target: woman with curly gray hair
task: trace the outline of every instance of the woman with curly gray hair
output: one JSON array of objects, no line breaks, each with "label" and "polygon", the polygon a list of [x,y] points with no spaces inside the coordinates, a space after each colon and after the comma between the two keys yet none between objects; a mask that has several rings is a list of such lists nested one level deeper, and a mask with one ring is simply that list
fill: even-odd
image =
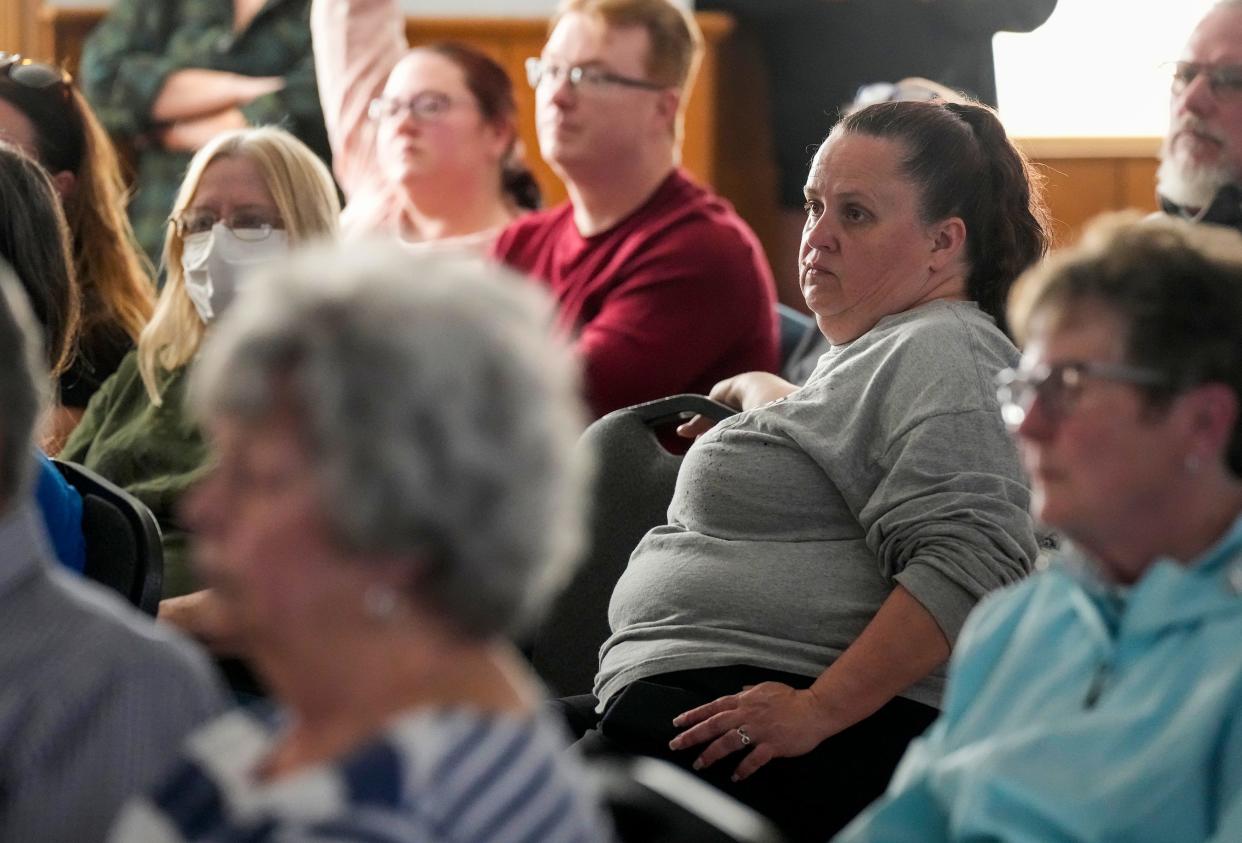
[{"label": "woman with curly gray hair", "polygon": [[396,246],[308,252],[252,285],[208,342],[193,377],[190,396],[218,451],[218,465],[187,502],[186,516],[196,535],[195,562],[216,595],[222,618],[281,704],[274,718],[234,713],[201,732],[164,788],[131,808],[114,833],[117,840],[241,839],[275,827],[295,838],[444,840],[607,840],[606,825],[556,726],[538,714],[540,691],[506,638],[536,606],[577,545],[580,475],[570,454],[583,417],[570,352],[548,335],[551,306],[534,288],[496,267],[409,256]]}]

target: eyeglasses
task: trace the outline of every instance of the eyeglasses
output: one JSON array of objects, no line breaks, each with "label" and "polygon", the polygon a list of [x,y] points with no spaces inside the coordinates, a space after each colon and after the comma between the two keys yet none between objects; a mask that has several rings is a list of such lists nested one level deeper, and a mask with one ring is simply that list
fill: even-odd
[{"label": "eyeglasses", "polygon": [[879,82],[862,85],[858,88],[850,105],[852,110],[858,110],[876,103],[906,101],[933,102],[942,98],[941,92],[915,81],[904,80],[896,83]]},{"label": "eyeglasses", "polygon": [[19,54],[0,51],[0,72],[16,83],[30,89],[42,90],[61,84],[67,89],[72,82],[72,76],[66,71],[52,65],[36,62],[24,58]]},{"label": "eyeglasses", "polygon": [[1173,65],[1172,92],[1179,95],[1202,74],[1206,78],[1212,95],[1219,100],[1235,100],[1242,96],[1242,65],[1212,65],[1190,62],[1177,62]]},{"label": "eyeglasses", "polygon": [[1088,380],[1095,379],[1152,387],[1165,385],[1168,381],[1163,374],[1154,370],[1118,364],[1084,361],[1069,361],[1053,365],[1041,364],[1027,370],[1006,368],[996,375],[997,395],[1004,421],[1011,430],[1016,430],[1023,422],[1037,397],[1045,413],[1054,421],[1060,421],[1071,411],[1081,395]]},{"label": "eyeglasses", "polygon": [[545,81],[556,85],[564,78],[574,90],[584,87],[596,90],[612,85],[654,91],[666,90],[669,86],[646,80],[616,74],[594,65],[583,66],[579,65],[567,66],[532,57],[526,59],[525,66],[528,83],[533,88],[537,88]]},{"label": "eyeglasses", "polygon": [[222,224],[231,231],[238,239],[253,242],[267,239],[273,230],[283,230],[286,226],[278,217],[251,210],[238,211],[222,219],[212,211],[191,209],[171,218],[169,222],[176,226],[177,233],[182,237],[210,232],[217,223]]},{"label": "eyeglasses", "polygon": [[456,106],[467,104],[468,100],[454,98],[442,92],[436,91],[424,91],[410,98],[378,97],[371,101],[368,108],[368,117],[374,121],[393,119],[408,113],[418,120],[424,122],[434,122],[441,119]]}]

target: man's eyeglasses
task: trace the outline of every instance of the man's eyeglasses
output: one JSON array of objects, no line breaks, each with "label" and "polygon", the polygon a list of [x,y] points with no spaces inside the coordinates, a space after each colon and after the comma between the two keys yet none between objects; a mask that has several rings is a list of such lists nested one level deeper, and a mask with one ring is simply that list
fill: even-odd
[{"label": "man's eyeglasses", "polygon": [[193,235],[211,232],[217,223],[221,223],[233,233],[238,239],[252,242],[267,239],[273,230],[284,230],[284,223],[278,217],[254,211],[238,211],[222,219],[212,211],[191,209],[169,219],[182,238]]},{"label": "man's eyeglasses", "polygon": [[1007,368],[996,375],[997,394],[1005,424],[1014,431],[1022,424],[1035,400],[1039,399],[1044,413],[1053,421],[1059,421],[1071,411],[1083,392],[1086,382],[1093,379],[1126,383],[1138,386],[1158,387],[1167,384],[1166,376],[1154,370],[1118,364],[1083,361],[1070,361],[1053,365],[1041,364],[1027,370]]},{"label": "man's eyeglasses", "polygon": [[594,65],[578,65],[568,66],[531,57],[526,60],[525,65],[528,82],[532,88],[537,88],[544,82],[558,84],[563,78],[575,90],[582,88],[599,89],[609,86],[618,86],[655,91],[665,90],[669,86],[646,80],[616,74]]},{"label": "man's eyeglasses", "polygon": [[368,117],[374,121],[387,120],[399,117],[407,113],[419,121],[434,122],[441,119],[455,106],[465,102],[438,91],[423,91],[411,98],[378,97],[371,101],[368,108]]},{"label": "man's eyeglasses", "polygon": [[66,71],[52,65],[36,62],[24,58],[19,54],[0,51],[0,73],[21,86],[36,90],[42,90],[58,85],[69,86],[72,82],[72,76]]},{"label": "man's eyeglasses", "polygon": [[1212,94],[1217,99],[1236,99],[1242,96],[1242,65],[1212,65],[1189,62],[1177,62],[1173,65],[1172,90],[1173,94],[1180,94],[1201,75],[1205,77]]}]

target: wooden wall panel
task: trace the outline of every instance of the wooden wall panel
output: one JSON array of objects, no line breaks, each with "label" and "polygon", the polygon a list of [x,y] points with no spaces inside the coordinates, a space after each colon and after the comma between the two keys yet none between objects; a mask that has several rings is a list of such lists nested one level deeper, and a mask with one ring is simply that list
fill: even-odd
[{"label": "wooden wall panel", "polygon": [[[525,82],[525,59],[540,55],[547,33],[546,22],[536,19],[451,19],[410,17],[407,21],[407,36],[412,45],[444,40],[462,41],[483,50],[504,66],[514,82],[519,111],[519,132],[528,161],[549,205],[566,197],[564,187],[548,165],[540,158],[534,120],[534,93]],[[721,88],[718,78],[723,69],[717,53],[734,32],[733,18],[721,13],[699,13],[696,17],[704,34],[707,50],[694,87],[686,107],[682,157],[687,168],[699,178],[709,183],[716,184],[719,167],[717,106]]]},{"label": "wooden wall panel", "polygon": [[37,44],[37,14],[41,0],[0,0],[0,51],[15,52],[26,55],[34,52]]},{"label": "wooden wall panel", "polygon": [[[699,13],[697,17],[709,48],[688,105],[682,160],[691,172],[729,198],[757,232],[775,268],[788,268],[796,248],[791,216],[778,209],[764,67],[755,43],[735,27],[732,17],[719,13]],[[1072,243],[1090,217],[1105,211],[1130,207],[1154,211],[1154,177],[1158,140],[1153,138],[1031,138],[1019,142],[1045,174],[1058,244]],[[524,82],[524,59],[540,52],[546,35],[546,23],[537,19],[468,19],[410,18],[406,27],[413,44],[436,40],[459,40],[474,44],[495,57],[513,76],[520,115],[519,128],[527,157],[549,203],[564,198],[564,187],[539,156],[534,126],[534,94]],[[25,50],[41,58],[61,61],[74,71],[83,40],[105,11],[99,7],[43,7],[39,12],[36,48]],[[0,28],[22,17],[13,10],[33,7],[39,0],[0,0]],[[789,303],[797,304],[797,290],[782,290]]]},{"label": "wooden wall panel", "polygon": [[1054,220],[1054,233],[1057,245],[1067,245],[1077,239],[1086,223],[1100,213],[1131,208],[1145,212],[1153,211],[1157,208],[1154,191],[1159,140],[1155,138],[1031,138],[1019,140],[1019,144],[1046,178],[1046,195]]},{"label": "wooden wall panel", "polygon": [[[538,19],[430,18],[407,18],[407,35],[413,45],[450,39],[474,45],[502,64],[513,79],[519,108],[519,131],[527,158],[549,204],[565,197],[564,186],[539,156],[534,124],[534,94],[525,81],[524,59],[539,55],[547,33],[546,22]],[[718,77],[724,68],[716,53],[732,38],[735,29],[733,19],[724,13],[704,12],[696,15],[708,49],[687,106],[682,156],[687,169],[709,184],[717,183],[721,158],[719,151],[721,126],[717,116],[717,104],[724,96]],[[44,6],[39,15],[39,54],[63,62],[74,73],[83,41],[105,11],[102,7],[79,8]]]}]

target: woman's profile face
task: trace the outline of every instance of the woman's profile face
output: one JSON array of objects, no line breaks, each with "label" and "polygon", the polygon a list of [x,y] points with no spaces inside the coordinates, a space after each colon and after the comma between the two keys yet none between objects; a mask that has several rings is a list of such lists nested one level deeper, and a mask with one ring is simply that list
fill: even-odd
[{"label": "woman's profile face", "polygon": [[179,215],[183,222],[194,221],[193,230],[203,229],[208,230],[217,222],[236,227],[251,227],[265,224],[277,228],[284,228],[284,221],[275,200],[267,186],[263,173],[253,160],[243,155],[230,155],[216,158],[204,169],[191,200]]},{"label": "woman's profile face", "polygon": [[317,481],[303,446],[300,431],[291,417],[280,414],[251,425],[228,417],[214,420],[207,428],[218,459],[210,472],[186,497],[181,515],[194,534],[193,559],[196,571],[205,584],[215,589],[230,628],[247,643],[261,648],[279,641],[287,634],[325,631],[335,617],[343,616],[362,600],[352,601],[346,580],[356,576],[356,566],[346,565],[330,533]]},{"label": "woman's profile face", "polygon": [[17,147],[27,155],[37,161],[39,157],[39,152],[37,147],[38,136],[33,123],[24,112],[5,99],[0,98],[0,140]]},{"label": "woman's profile face", "polygon": [[[1032,514],[1040,521],[1060,531],[1091,552],[1119,582],[1131,582],[1143,574],[1108,553],[1118,547],[1118,538],[1151,521],[1152,513],[1168,512],[1160,502],[1175,491],[1170,479],[1183,475],[1186,451],[1171,414],[1151,408],[1144,393],[1134,384],[1086,375],[1073,390],[1037,393],[1016,433],[1024,466],[1032,483]],[[1026,370],[1075,364],[1125,364],[1124,348],[1125,326],[1117,316],[1096,305],[1076,311],[1073,319],[1052,321],[1038,315],[1033,321],[1020,368]]]},{"label": "woman's profile face", "polygon": [[495,126],[485,119],[460,67],[449,59],[431,51],[416,50],[406,55],[390,74],[381,99],[384,105],[377,117],[377,153],[381,168],[388,178],[412,191],[428,183],[443,184],[456,178],[477,178],[480,173],[491,175],[497,173],[512,134]]},{"label": "woman's profile face", "polygon": [[806,214],[799,255],[799,275],[802,292],[822,331],[834,343],[849,342],[872,328],[880,319],[943,296],[942,279],[932,277],[933,255],[938,246],[939,227],[922,223],[919,212],[920,198],[917,187],[900,171],[904,148],[898,141],[856,134],[843,134],[831,136],[815,154],[805,188]]}]

